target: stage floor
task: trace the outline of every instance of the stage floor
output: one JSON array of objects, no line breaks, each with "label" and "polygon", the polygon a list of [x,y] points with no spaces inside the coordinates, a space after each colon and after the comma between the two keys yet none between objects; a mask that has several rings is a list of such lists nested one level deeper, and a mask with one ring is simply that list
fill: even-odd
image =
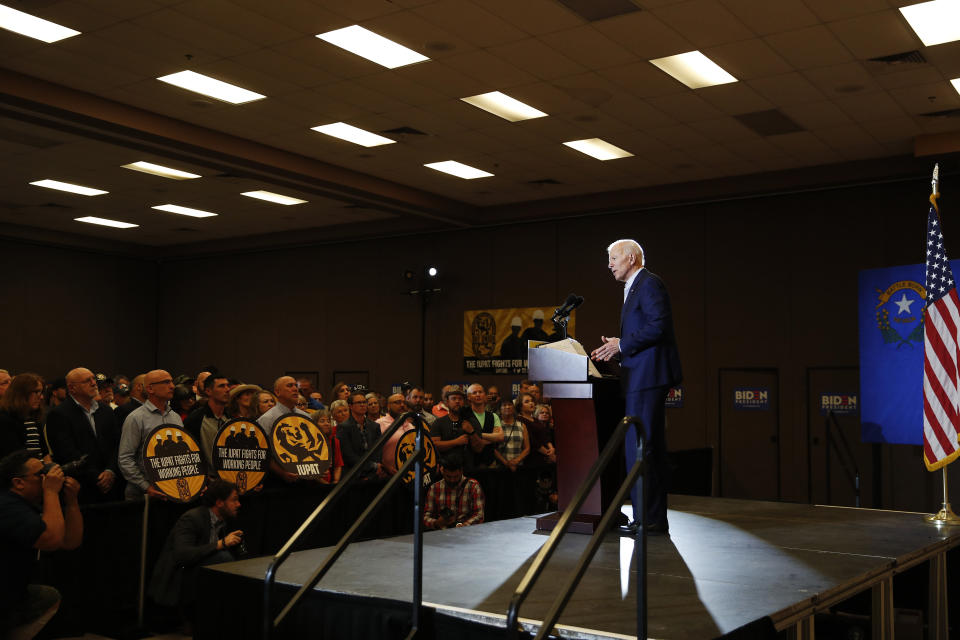
[{"label": "stage floor", "polygon": [[[675,639],[718,637],[765,618],[780,630],[826,602],[864,589],[894,566],[907,566],[960,543],[960,528],[939,528],[924,522],[921,514],[861,509],[671,495],[669,516],[671,536],[648,537],[648,636]],[[424,604],[443,614],[503,626],[510,597],[547,536],[534,533],[535,517],[528,517],[424,534]],[[635,636],[635,582],[631,577],[633,539],[610,534],[603,543],[560,620],[558,631],[570,638],[619,638]],[[354,543],[317,587],[321,591],[369,596],[410,602],[412,566],[412,537],[405,536]],[[586,544],[588,536],[568,534],[520,611],[526,628],[535,629]],[[300,586],[329,551],[325,548],[295,553],[280,570],[277,582]],[[262,579],[269,557],[218,565],[210,569],[246,578]]]}]

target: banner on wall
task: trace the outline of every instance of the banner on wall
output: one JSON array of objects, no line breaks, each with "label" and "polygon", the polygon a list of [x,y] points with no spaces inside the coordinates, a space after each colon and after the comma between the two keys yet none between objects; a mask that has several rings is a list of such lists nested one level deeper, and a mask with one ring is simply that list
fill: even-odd
[{"label": "banner on wall", "polygon": [[[504,374],[523,375],[527,373],[527,344],[530,339],[551,342],[561,339],[550,319],[555,309],[543,307],[473,310],[464,311],[464,340],[463,344],[464,372],[472,374]],[[575,311],[570,317],[568,325],[568,337],[575,337]]]}]

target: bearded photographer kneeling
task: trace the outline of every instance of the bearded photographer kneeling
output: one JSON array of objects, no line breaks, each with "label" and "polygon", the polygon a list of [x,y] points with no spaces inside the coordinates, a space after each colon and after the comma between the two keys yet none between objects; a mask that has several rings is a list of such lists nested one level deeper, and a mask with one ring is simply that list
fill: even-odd
[{"label": "bearded photographer kneeling", "polygon": [[38,551],[70,550],[80,546],[83,535],[83,521],[77,498],[81,486],[75,478],[65,476],[59,465],[41,462],[32,452],[21,450],[12,453],[0,460],[0,567],[4,567],[0,574],[0,637],[20,640],[34,637],[58,610],[61,598],[58,591],[50,586],[29,583],[37,562]]}]

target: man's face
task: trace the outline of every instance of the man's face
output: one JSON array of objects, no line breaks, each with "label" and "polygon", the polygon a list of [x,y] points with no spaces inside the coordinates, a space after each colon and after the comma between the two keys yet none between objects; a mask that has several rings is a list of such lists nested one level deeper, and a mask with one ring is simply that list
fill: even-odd
[{"label": "man's face", "polygon": [[276,383],[275,392],[279,402],[289,407],[295,406],[297,402],[299,394],[299,389],[294,378],[288,376],[284,376]]},{"label": "man's face", "polygon": [[447,395],[446,404],[450,413],[458,414],[462,408],[464,403],[464,397],[458,393]]},{"label": "man's face", "polygon": [[9,373],[5,372],[0,372],[0,395],[2,395],[10,385],[12,378]]},{"label": "man's face", "polygon": [[446,484],[449,485],[455,486],[459,484],[463,476],[462,469],[452,470],[448,470],[442,466],[441,471],[442,475]]},{"label": "man's face", "polygon": [[172,377],[168,372],[161,370],[158,370],[148,373],[145,379],[145,386],[148,395],[164,404],[172,399],[175,386]]},{"label": "man's face", "polygon": [[626,252],[623,247],[616,246],[611,249],[608,255],[608,266],[617,281],[626,282],[631,272],[636,265],[636,259],[634,255]]},{"label": "man's face", "polygon": [[298,381],[298,386],[301,394],[306,398],[310,398],[311,393],[313,393],[312,383],[308,380],[303,379]]},{"label": "man's face", "polygon": [[529,387],[527,392],[532,396],[536,402],[539,402],[541,396],[539,387],[532,383]]},{"label": "man's face", "polygon": [[425,392],[422,404],[424,408],[428,410],[432,408],[434,404],[434,400],[432,392]]},{"label": "man's face", "polygon": [[488,403],[495,405],[500,402],[500,394],[498,389],[496,386],[492,386],[487,389],[486,395],[486,399]]},{"label": "man's face", "polygon": [[221,404],[226,404],[229,400],[229,383],[227,378],[210,378],[206,387],[206,393],[211,401]]},{"label": "man's face", "polygon": [[195,383],[194,388],[195,393],[202,395],[202,393],[205,388],[205,382],[207,378],[211,375],[210,372],[205,371],[198,373]]},{"label": "man's face", "polygon": [[26,500],[38,506],[42,504],[42,487],[43,479],[40,473],[43,467],[43,463],[39,459],[32,458],[25,463],[24,468],[19,476],[13,479],[13,489]]},{"label": "man's face", "polygon": [[413,411],[421,411],[423,402],[423,392],[419,389],[412,389],[409,393],[406,399],[407,404]]},{"label": "man's face", "polygon": [[468,388],[468,398],[471,405],[474,409],[486,403],[486,394],[483,387],[475,383]]},{"label": "man's face", "polygon": [[351,416],[361,425],[363,424],[367,411],[367,401],[363,394],[352,394],[349,398],[348,402],[349,402]]},{"label": "man's face", "polygon": [[90,370],[81,368],[73,371],[69,374],[67,383],[70,394],[78,399],[86,402],[90,402],[97,397],[98,390],[94,374]]},{"label": "man's face", "polygon": [[100,402],[107,404],[113,401],[114,397],[113,390],[112,386],[108,385],[100,388],[99,391]]},{"label": "man's face", "polygon": [[226,500],[220,501],[219,500],[215,503],[219,516],[223,519],[233,519],[237,517],[237,513],[241,505],[237,491],[233,490]]},{"label": "man's face", "polygon": [[404,398],[401,394],[392,394],[388,400],[388,411],[391,417],[396,418],[402,414],[406,408]]}]

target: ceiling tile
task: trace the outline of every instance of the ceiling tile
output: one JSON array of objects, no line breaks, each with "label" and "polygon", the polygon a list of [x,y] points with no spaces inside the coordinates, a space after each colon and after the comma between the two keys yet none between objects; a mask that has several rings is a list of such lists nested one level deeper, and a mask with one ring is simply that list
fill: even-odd
[{"label": "ceiling tile", "polygon": [[823,142],[809,131],[805,131],[771,136],[767,137],[768,141],[775,146],[788,153],[795,154],[825,153],[830,150]]},{"label": "ceiling tile", "polygon": [[[300,0],[271,0],[267,2],[260,0],[231,0],[232,3],[298,31],[302,34],[311,36],[331,30],[348,26],[353,22],[339,14],[332,12],[326,8]],[[113,0],[129,4],[139,4],[129,2],[125,0]]]},{"label": "ceiling tile", "polygon": [[858,62],[851,62],[842,64],[803,71],[802,75],[818,88],[829,98],[856,93],[867,93],[879,91],[880,87],[872,75]]},{"label": "ceiling tile", "polygon": [[571,59],[583,65],[589,69],[602,69],[638,61],[629,51],[601,33],[591,25],[584,26],[544,35],[540,37],[545,43]]},{"label": "ceiling tile", "polygon": [[839,39],[857,58],[865,59],[909,51],[919,48],[919,43],[916,36],[905,23],[899,11],[886,10],[828,24],[829,28]]},{"label": "ceiling tile", "polygon": [[546,80],[586,72],[585,68],[539,40],[532,37],[512,43],[489,48],[488,51],[504,61],[514,65],[538,78]]},{"label": "ceiling tile", "polygon": [[654,59],[695,49],[693,42],[650,12],[635,12],[594,23],[594,27],[605,36],[644,60]]},{"label": "ceiling tile", "polygon": [[764,41],[760,39],[753,39],[740,42],[722,45],[704,50],[704,54],[740,80],[745,80],[763,76],[781,74],[791,71],[792,67]]},{"label": "ceiling tile", "polygon": [[687,91],[686,87],[647,61],[643,61],[620,66],[597,70],[598,74],[625,89],[634,95],[641,97],[647,97],[679,93]]},{"label": "ceiling tile", "polygon": [[477,50],[469,52],[447,57],[444,61],[447,66],[486,84],[484,92],[488,91],[501,90],[505,91],[512,86],[534,82],[536,78],[527,72],[516,67],[484,50]]},{"label": "ceiling tile", "polygon": [[797,69],[805,69],[833,65],[851,60],[853,56],[824,25],[818,25],[767,36],[763,39],[785,59]]},{"label": "ceiling tile", "polygon": [[823,93],[812,84],[802,75],[796,72],[751,80],[747,83],[762,95],[778,106],[791,105],[816,101],[825,99]]},{"label": "ceiling tile", "polygon": [[644,129],[668,126],[677,124],[677,120],[671,115],[654,107],[642,99],[624,95],[618,94],[601,106],[602,110],[618,118],[623,122],[632,123],[637,127]]},{"label": "ceiling tile", "polygon": [[688,147],[705,146],[711,144],[709,138],[690,126],[681,124],[667,127],[650,129],[647,133],[651,136],[667,144],[672,148],[677,149],[682,149]]},{"label": "ceiling tile", "polygon": [[[413,10],[428,21],[459,36],[466,41],[478,47],[490,47],[522,39],[529,35],[489,11],[468,0],[441,0],[434,3],[419,7]],[[343,0],[349,2],[354,0]]]},{"label": "ceiling tile", "polygon": [[712,106],[692,91],[686,93],[667,96],[661,96],[648,98],[647,102],[657,109],[668,114],[681,122],[687,122],[716,119],[724,115],[722,111]]},{"label": "ceiling tile", "polygon": [[904,109],[908,114],[915,115],[951,109],[960,108],[960,96],[950,83],[945,81],[941,81],[931,84],[894,89],[888,92]]},{"label": "ceiling tile", "polygon": [[727,114],[737,114],[770,109],[775,105],[746,84],[741,82],[733,83],[700,89],[696,92],[699,97]]},{"label": "ceiling tile", "polygon": [[574,27],[584,24],[584,20],[558,2],[551,0],[524,0],[520,2],[513,0],[484,0],[483,4],[485,8],[526,32],[532,35],[540,35]]},{"label": "ceiling tile", "polygon": [[446,61],[432,61],[428,64],[418,64],[396,69],[391,72],[398,77],[406,79],[429,88],[448,97],[457,99],[490,91],[489,83],[482,79],[471,77],[447,64]]},{"label": "ceiling tile", "polygon": [[855,121],[862,124],[869,121],[890,119],[904,114],[903,108],[886,92],[880,92],[836,97],[833,101]]},{"label": "ceiling tile", "polygon": [[129,21],[144,28],[177,41],[184,54],[193,54],[194,47],[216,52],[219,57],[235,56],[259,48],[259,44],[227,32],[213,25],[191,17],[173,9],[164,9]]},{"label": "ceiling tile", "polygon": [[834,0],[804,0],[805,4],[824,22],[840,20],[890,8],[892,6],[897,6],[913,3],[909,1],[903,2],[889,3],[885,0],[845,0],[841,2]]},{"label": "ceiling tile", "polygon": [[876,140],[883,142],[900,141],[906,139],[912,139],[923,132],[922,128],[918,125],[916,120],[907,116],[894,117],[894,118],[862,122],[861,126]]},{"label": "ceiling tile", "polygon": [[[918,65],[913,68],[907,68],[902,71],[881,74],[875,73],[875,79],[883,88],[892,89],[913,86],[923,84],[930,84],[941,81],[945,79],[941,73],[935,68],[929,65]],[[867,64],[866,68],[872,71],[872,65]],[[905,67],[910,67],[913,65],[902,65]]]},{"label": "ceiling tile", "polygon": [[801,0],[779,0],[775,2],[770,2],[766,0],[722,0],[725,7],[737,17],[745,25],[758,35],[767,35],[796,29],[813,25],[819,22],[817,18]]},{"label": "ceiling tile", "polygon": [[806,103],[800,105],[790,105],[784,106],[780,110],[798,124],[806,129],[810,130],[834,126],[843,125],[852,121],[850,117],[833,102],[825,101]]},{"label": "ceiling tile", "polygon": [[729,143],[746,139],[759,138],[759,136],[733,117],[723,117],[718,119],[702,121],[690,123],[689,126],[701,133],[714,142]]},{"label": "ceiling tile", "polygon": [[651,10],[654,15],[695,44],[697,48],[708,47],[726,43],[740,41],[754,37],[754,33],[716,0],[693,0],[689,2]]},{"label": "ceiling tile", "polygon": [[[215,26],[219,29],[261,46],[268,46],[302,37],[302,32],[276,22],[262,14],[251,11],[229,0],[205,0],[201,2],[187,2],[177,5],[176,10],[205,24]],[[229,16],[230,20],[224,20],[224,16]]]},{"label": "ceiling tile", "polygon": [[355,22],[359,22],[372,19],[384,15],[398,12],[400,9],[397,4],[388,0],[323,0],[324,8]]}]

